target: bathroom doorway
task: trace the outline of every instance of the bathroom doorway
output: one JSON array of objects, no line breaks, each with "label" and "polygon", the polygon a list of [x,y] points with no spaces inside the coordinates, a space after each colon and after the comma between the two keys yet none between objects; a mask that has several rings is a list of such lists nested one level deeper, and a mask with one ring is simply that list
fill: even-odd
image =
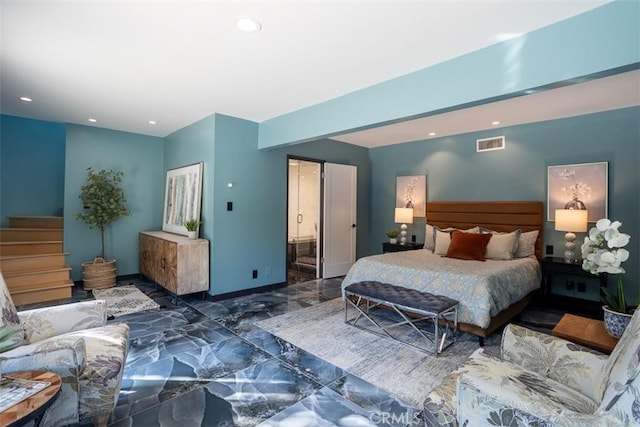
[{"label": "bathroom doorway", "polygon": [[320,252],[318,243],[321,235],[321,179],[322,163],[317,161],[295,158],[288,158],[288,194],[287,283],[293,284],[315,279],[320,277]]}]

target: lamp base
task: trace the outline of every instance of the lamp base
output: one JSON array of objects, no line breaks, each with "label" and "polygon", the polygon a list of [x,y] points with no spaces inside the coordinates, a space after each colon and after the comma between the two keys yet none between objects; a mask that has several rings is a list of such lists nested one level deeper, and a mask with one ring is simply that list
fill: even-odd
[{"label": "lamp base", "polygon": [[565,245],[564,258],[564,262],[568,264],[573,264],[577,263],[575,255],[575,250],[576,246],[574,242],[577,236],[572,232],[567,232],[565,235]]},{"label": "lamp base", "polygon": [[400,239],[400,243],[401,245],[405,245],[407,241],[407,228],[408,228],[406,224],[402,224],[401,226],[401,230],[400,234],[401,238]]}]

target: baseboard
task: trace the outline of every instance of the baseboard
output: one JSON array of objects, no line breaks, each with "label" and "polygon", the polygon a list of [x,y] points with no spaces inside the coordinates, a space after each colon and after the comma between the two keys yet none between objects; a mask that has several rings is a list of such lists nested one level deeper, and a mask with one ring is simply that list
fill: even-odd
[{"label": "baseboard", "polygon": [[282,288],[287,286],[287,282],[282,282],[275,284],[269,285],[237,291],[222,294],[214,295],[206,294],[205,298],[210,301],[216,301],[248,295],[256,293],[260,293]]}]

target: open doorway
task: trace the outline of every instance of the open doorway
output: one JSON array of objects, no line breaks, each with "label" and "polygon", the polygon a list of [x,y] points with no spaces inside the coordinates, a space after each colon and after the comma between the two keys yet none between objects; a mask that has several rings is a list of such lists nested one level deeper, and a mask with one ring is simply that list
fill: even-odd
[{"label": "open doorway", "polygon": [[317,161],[294,158],[288,158],[288,180],[287,273],[287,284],[294,284],[314,279],[320,277],[320,259],[319,242],[321,226],[321,173],[322,163]]}]

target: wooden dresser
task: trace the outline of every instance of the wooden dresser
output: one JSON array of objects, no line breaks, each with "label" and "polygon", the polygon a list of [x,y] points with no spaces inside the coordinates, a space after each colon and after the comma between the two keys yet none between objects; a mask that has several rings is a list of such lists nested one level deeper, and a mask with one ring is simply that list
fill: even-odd
[{"label": "wooden dresser", "polygon": [[139,232],[139,267],[141,274],[154,281],[176,296],[209,290],[209,242],[205,239],[189,239],[185,236],[159,231]]}]

